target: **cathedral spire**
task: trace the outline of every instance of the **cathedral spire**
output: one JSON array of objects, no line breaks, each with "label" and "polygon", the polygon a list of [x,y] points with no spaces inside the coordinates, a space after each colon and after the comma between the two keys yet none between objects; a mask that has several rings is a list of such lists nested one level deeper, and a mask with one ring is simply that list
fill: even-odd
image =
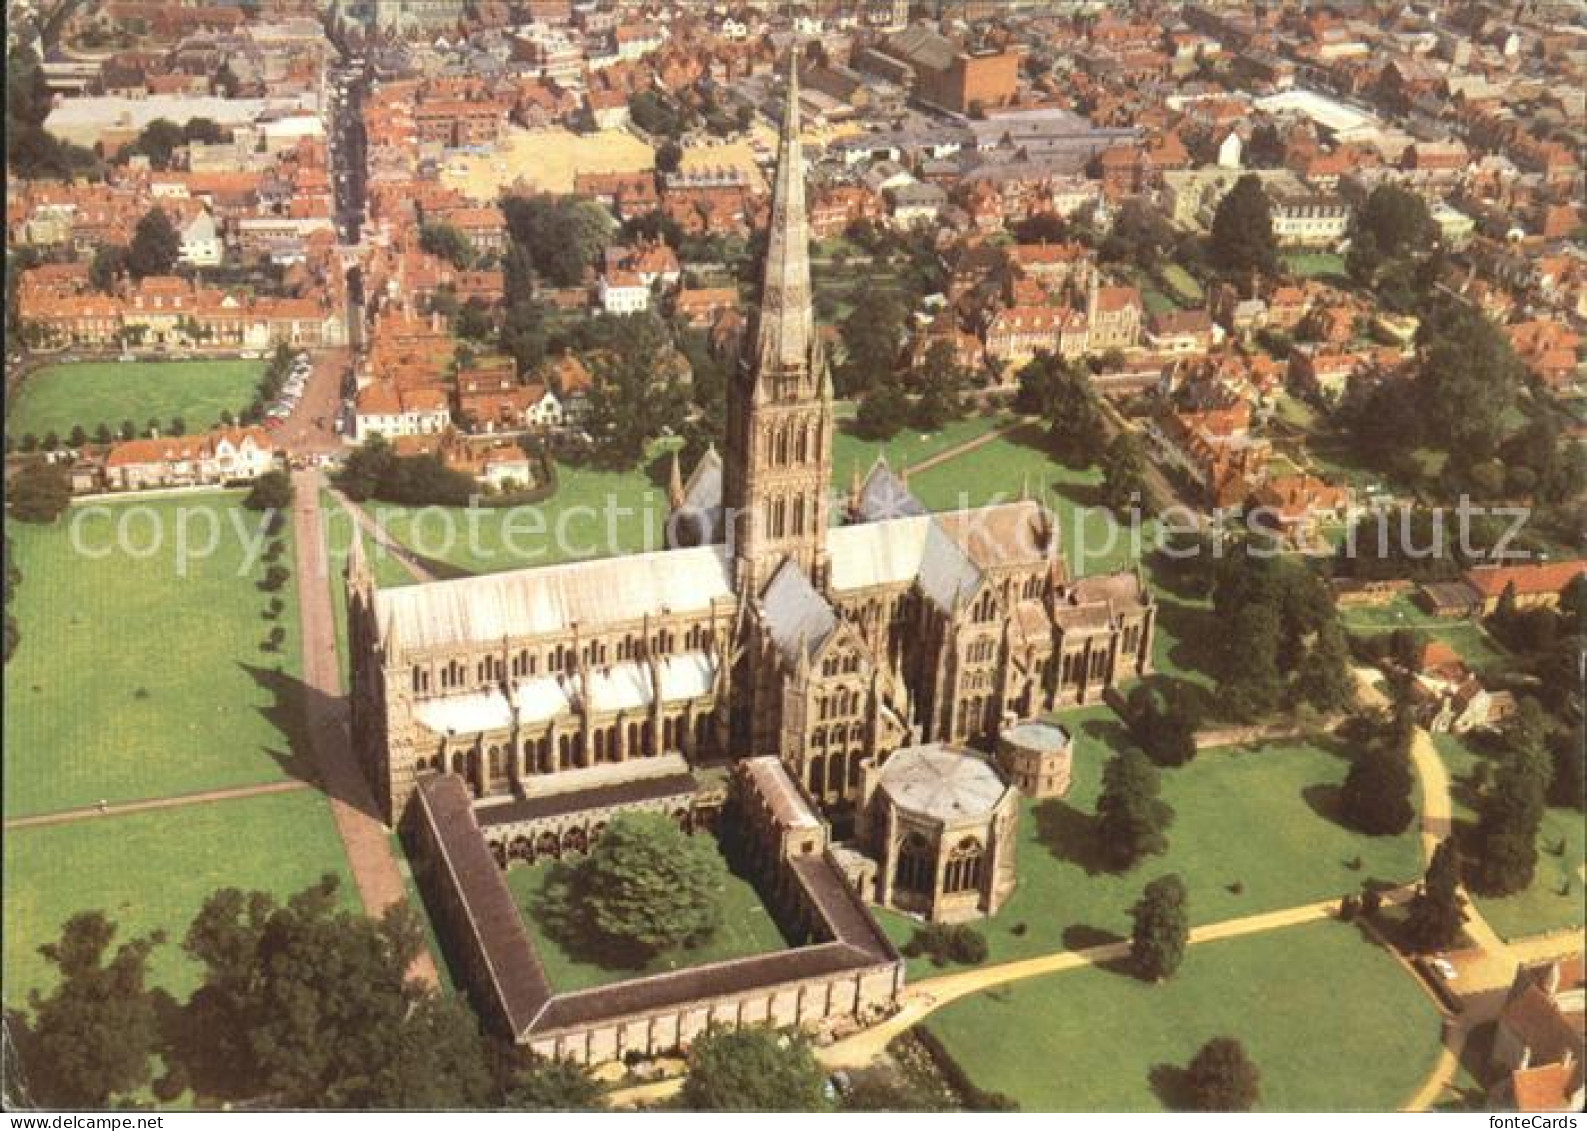
[{"label": "cathedral spire", "polygon": [[763,380],[773,372],[800,369],[808,364],[814,339],[803,156],[800,135],[798,49],[790,51],[786,101],[778,150],[770,223],[759,306],[749,354],[754,375]]}]

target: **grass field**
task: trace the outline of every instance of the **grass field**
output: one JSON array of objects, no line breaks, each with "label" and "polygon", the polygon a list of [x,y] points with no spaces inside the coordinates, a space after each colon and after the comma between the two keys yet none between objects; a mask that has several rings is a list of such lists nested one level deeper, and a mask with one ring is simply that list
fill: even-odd
[{"label": "grass field", "polygon": [[[408,508],[372,501],[364,504],[365,511],[383,523],[391,537],[423,558],[441,575],[483,573],[663,548],[667,508],[664,455],[658,448],[650,465],[619,473],[562,464],[558,465],[558,492],[545,503],[503,508]],[[371,540],[366,540],[382,586],[389,581],[379,562],[384,557],[393,574],[402,572],[401,564],[379,553]]]},{"label": "grass field", "polygon": [[1275,1111],[1397,1110],[1429,1073],[1439,1053],[1439,1018],[1432,1004],[1390,955],[1345,924],[1322,922],[1193,947],[1176,977],[1155,987],[1118,972],[1092,968],[1034,979],[978,994],[943,1008],[926,1023],[979,1087],[1013,1096],[1026,1111],[1124,1111],[1172,1109],[1183,1105],[1183,1069],[1203,1042],[1218,1035],[1239,1038],[1260,1073],[1260,1108]]},{"label": "grass field", "polygon": [[[907,427],[889,440],[880,442],[865,440],[854,434],[851,423],[841,422],[834,438],[832,476],[834,486],[847,493],[855,468],[863,479],[879,455],[884,455],[893,471],[902,473],[923,461],[951,448],[975,439],[1011,422],[1011,416],[1000,415],[978,415],[951,422],[936,432],[924,433]],[[963,459],[972,459],[975,453],[970,453]]]},{"label": "grass field", "polygon": [[253,399],[266,363],[232,359],[173,362],[90,362],[50,365],[24,379],[8,412],[6,433],[17,438],[31,432],[41,437],[54,430],[64,442],[73,427],[80,425],[92,436],[102,423],[115,432],[129,419],[141,435],[151,417],[159,421],[162,432],[169,428],[172,417],[181,416],[189,433],[206,430],[218,424],[223,410],[240,413]]},{"label": "grass field", "polygon": [[[1347,753],[1313,742],[1278,743],[1258,748],[1232,747],[1203,751],[1191,765],[1162,772],[1163,797],[1176,810],[1167,852],[1122,875],[1105,872],[1098,861],[1092,824],[1104,761],[1128,741],[1118,720],[1106,708],[1089,708],[1060,716],[1077,734],[1073,785],[1066,799],[1023,803],[1017,851],[1018,887],[998,915],[982,924],[994,963],[1128,937],[1130,908],[1147,881],[1170,872],[1179,872],[1188,887],[1191,922],[1199,925],[1307,903],[1357,891],[1365,881],[1404,882],[1420,872],[1419,846],[1414,830],[1393,838],[1364,837],[1340,825],[1335,814],[1337,793],[1348,768]],[[883,924],[894,941],[907,941],[917,924],[903,915],[882,911]],[[911,960],[911,979],[929,975],[929,959]]]},{"label": "grass field", "polygon": [[[109,504],[99,511],[75,508],[54,526],[7,525],[23,578],[13,602],[22,638],[5,672],[5,816],[12,817],[93,804],[99,800],[122,801],[258,783],[305,775],[309,753],[303,745],[298,611],[294,578],[279,593],[286,607],[278,623],[263,617],[269,596],[255,585],[265,566],[256,560],[245,572],[246,553],[236,529],[260,536],[260,516],[242,508],[237,493],[207,493]],[[179,575],[175,545],[179,523],[186,521],[191,547],[205,543],[210,522],[218,532],[217,550]],[[268,653],[260,648],[274,623],[286,629],[281,650]],[[157,530],[164,530],[164,547],[151,556],[139,557]],[[95,558],[74,552],[71,532],[76,521],[83,549],[105,555]],[[118,526],[129,535],[124,549],[114,549]],[[292,563],[290,527],[281,561]]]},{"label": "grass field", "polygon": [[28,990],[53,985],[53,971],[37,953],[37,947],[58,938],[60,926],[79,910],[101,909],[120,927],[118,941],[161,928],[169,938],[152,956],[152,982],[182,996],[195,987],[199,968],[180,952],[180,940],[205,897],[221,887],[265,890],[284,896],[308,886],[328,871],[341,877],[346,905],[356,907],[357,897],[327,799],[316,790],[188,806],[179,810],[125,815],[7,832],[4,839],[4,978],[6,1007],[22,1004]]},{"label": "grass field", "polygon": [[[1582,814],[1576,810],[1550,806],[1546,811],[1539,833],[1537,866],[1534,881],[1527,889],[1507,897],[1474,896],[1478,908],[1495,931],[1508,940],[1584,924],[1582,896],[1587,855]],[[1433,740],[1451,775],[1453,807],[1457,830],[1469,829],[1475,821],[1477,796],[1469,777],[1479,765],[1492,760],[1459,735],[1436,735]],[[1552,850],[1563,845],[1563,850],[1557,854]],[[1496,767],[1489,765],[1490,778]]]},{"label": "grass field", "polygon": [[1365,636],[1407,627],[1429,640],[1439,640],[1451,647],[1469,667],[1478,672],[1513,667],[1513,660],[1507,650],[1487,632],[1479,622],[1465,619],[1442,619],[1429,615],[1407,596],[1398,596],[1382,606],[1341,609],[1341,623],[1348,630]]},{"label": "grass field", "polygon": [[1338,254],[1326,252],[1292,252],[1281,255],[1281,262],[1289,271],[1303,278],[1319,278],[1331,281],[1348,282],[1348,276],[1346,272],[1344,258]]},{"label": "grass field", "polygon": [[567,874],[567,864],[551,863],[531,866],[516,864],[505,874],[549,981],[558,992],[568,992],[637,977],[784,949],[788,945],[751,883],[736,874],[731,874],[723,894],[723,923],[714,936],[700,947],[665,952],[640,965],[617,958],[600,956],[598,947],[570,939],[548,927],[543,901],[548,885]]},{"label": "grass field", "polygon": [[1200,283],[1184,268],[1178,264],[1170,262],[1163,265],[1157,273],[1175,300],[1187,306],[1201,306],[1205,301],[1205,293]]},{"label": "grass field", "polygon": [[1152,546],[1153,526],[1149,521],[1140,528],[1139,544],[1096,502],[1102,473],[1097,469],[1072,469],[1053,458],[1046,449],[1040,424],[1025,425],[963,456],[910,477],[909,488],[930,510],[941,511],[1016,500],[1025,483],[1038,498],[1044,489],[1051,492],[1050,501],[1059,518],[1061,544],[1072,574],[1081,576],[1129,567],[1140,557],[1140,548]]}]

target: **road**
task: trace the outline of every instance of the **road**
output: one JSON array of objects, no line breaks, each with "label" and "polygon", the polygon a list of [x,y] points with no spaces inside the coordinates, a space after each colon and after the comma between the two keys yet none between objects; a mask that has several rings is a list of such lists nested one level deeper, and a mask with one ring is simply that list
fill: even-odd
[{"label": "road", "polygon": [[[346,849],[361,903],[368,914],[378,918],[392,905],[406,899],[406,891],[387,830],[380,817],[372,791],[358,764],[350,740],[336,641],[335,614],[329,588],[328,563],[320,501],[323,478],[316,468],[293,474],[296,572],[302,630],[302,671],[306,687],[307,723],[323,786],[330,799],[337,828]],[[426,948],[409,973],[434,988],[440,984],[432,956]]]},{"label": "road", "polygon": [[292,413],[273,433],[275,442],[296,457],[320,457],[340,452],[343,446],[342,437],[333,430],[340,409],[343,382],[352,365],[352,351],[343,347],[313,351],[310,356],[312,368],[297,406]]}]

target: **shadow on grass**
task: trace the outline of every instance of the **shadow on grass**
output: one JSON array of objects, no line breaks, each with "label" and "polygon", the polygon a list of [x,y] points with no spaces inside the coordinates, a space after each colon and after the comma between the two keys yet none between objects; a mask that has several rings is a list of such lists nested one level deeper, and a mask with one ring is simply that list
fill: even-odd
[{"label": "shadow on grass", "polygon": [[1209,606],[1201,606],[1159,596],[1157,617],[1159,629],[1170,636],[1173,642],[1167,653],[1167,658],[1177,670],[1215,677],[1218,669],[1217,648],[1224,637],[1219,631],[1216,615]]},{"label": "shadow on grass", "polygon": [[1302,798],[1315,815],[1349,832],[1356,832],[1343,818],[1341,809],[1342,801],[1342,786],[1330,783],[1317,783],[1304,787],[1301,791]]},{"label": "shadow on grass", "polygon": [[1127,727],[1116,718],[1089,718],[1082,723],[1080,729],[1086,735],[1095,739],[1112,751],[1121,751],[1135,748],[1136,745]]},{"label": "shadow on grass", "polygon": [[1165,1109],[1176,1112],[1191,1111],[1193,1102],[1188,1069],[1162,1062],[1152,1066],[1147,1076],[1151,1089]]},{"label": "shadow on grass", "polygon": [[1112,871],[1097,841],[1094,818],[1062,800],[1048,800],[1035,805],[1032,811],[1037,825],[1037,840],[1056,858],[1076,864],[1089,875],[1098,875]]},{"label": "shadow on grass", "polygon": [[[326,796],[384,822],[365,779],[352,763],[353,753],[346,748],[347,732],[344,723],[344,699],[328,696],[299,678],[279,669],[240,664],[257,685],[272,692],[272,703],[259,711],[288,740],[288,751],[267,750],[287,775],[318,787]],[[348,761],[348,772],[321,773],[321,763],[314,751],[310,735],[317,734],[320,741],[335,745],[328,753],[331,758]]]},{"label": "shadow on grass", "polygon": [[1064,947],[1072,951],[1082,951],[1124,942],[1125,938],[1115,932],[1085,924],[1072,924],[1064,929],[1061,936]]},{"label": "shadow on grass", "polygon": [[321,709],[340,710],[340,701],[334,701],[311,688],[302,680],[278,668],[242,663],[241,667],[257,686],[271,693],[271,703],[258,709],[260,713],[287,741],[287,750],[268,748],[267,752],[288,776],[317,785],[321,781],[310,737],[311,719],[319,716],[310,714],[311,705],[316,699]]}]

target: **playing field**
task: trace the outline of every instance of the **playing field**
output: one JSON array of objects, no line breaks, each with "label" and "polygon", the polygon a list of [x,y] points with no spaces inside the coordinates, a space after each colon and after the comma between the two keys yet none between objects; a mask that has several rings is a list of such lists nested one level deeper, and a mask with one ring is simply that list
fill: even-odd
[{"label": "playing field", "polygon": [[[256,585],[264,573],[261,516],[243,508],[235,491],[75,506],[52,527],[9,522],[7,529],[23,578],[13,602],[21,641],[5,672],[5,813],[6,817],[245,785],[305,775],[310,755],[303,743],[298,611],[294,578],[277,594],[285,606],[279,620],[265,619],[269,595]],[[279,650],[262,648],[273,625],[285,629]],[[292,568],[291,529],[282,535],[281,563]],[[190,551],[185,559],[178,554],[182,538]],[[213,538],[213,553],[197,554]]]},{"label": "playing field", "polygon": [[92,437],[102,423],[115,433],[128,420],[141,435],[152,417],[166,433],[174,417],[181,417],[189,434],[217,426],[223,410],[238,414],[252,402],[265,366],[263,361],[229,360],[204,360],[175,362],[83,362],[47,366],[23,379],[5,422],[7,435],[19,438],[31,432],[41,438],[53,430],[64,441],[76,425]]},{"label": "playing field", "polygon": [[508,884],[522,913],[535,950],[555,991],[566,992],[652,974],[785,949],[788,945],[754,887],[745,879],[731,872],[722,896],[723,922],[712,938],[696,948],[667,951],[640,965],[602,953],[600,946],[548,927],[544,896],[549,884],[568,873],[564,864],[554,863],[529,866],[515,863],[507,873]]},{"label": "playing field", "polygon": [[[1539,831],[1536,874],[1530,887],[1507,897],[1476,896],[1475,901],[1483,916],[1500,936],[1511,941],[1527,936],[1583,925],[1583,890],[1587,875],[1587,845],[1584,841],[1584,823],[1581,811],[1551,806],[1546,811]],[[1476,819],[1477,791],[1472,787],[1472,772],[1486,763],[1490,781],[1497,767],[1466,738],[1448,734],[1435,736],[1433,741],[1451,775],[1453,813],[1458,830],[1468,830]]]},{"label": "playing field", "polygon": [[[182,936],[205,898],[213,891],[228,886],[287,895],[310,885],[328,871],[340,877],[347,906],[358,903],[327,799],[314,789],[297,792],[185,806],[180,809],[88,819],[67,824],[8,831],[4,838],[4,978],[6,1007],[22,1004],[29,990],[53,985],[54,972],[37,953],[38,946],[55,940],[64,921],[81,910],[102,909],[119,928],[118,941],[161,928],[169,938],[152,956],[152,982],[182,997],[196,985],[199,969],[179,951]],[[8,757],[16,751],[7,741]]]},{"label": "playing field", "polygon": [[[1128,936],[1131,908],[1147,881],[1173,871],[1185,879],[1192,923],[1210,923],[1342,896],[1369,881],[1397,884],[1418,876],[1421,863],[1415,829],[1394,837],[1366,837],[1345,828],[1336,817],[1337,793],[1349,766],[1347,753],[1313,742],[1284,742],[1255,748],[1231,747],[1203,751],[1191,765],[1162,772],[1162,797],[1176,810],[1166,855],[1149,857],[1124,875],[1102,870],[1092,822],[1105,759],[1129,743],[1117,718],[1105,708],[1090,708],[1058,716],[1077,735],[1073,785],[1067,798],[1023,803],[1017,851],[1018,887],[998,915],[976,926],[986,935],[993,963],[1066,949],[1078,949]],[[917,924],[900,914],[881,912],[884,928],[900,944],[911,936]],[[929,976],[930,959],[913,959],[910,978]]]},{"label": "playing field", "polygon": [[1238,1038],[1260,1073],[1260,1108],[1272,1111],[1397,1111],[1431,1071],[1439,1051],[1440,1018],[1430,1000],[1387,952],[1344,923],[1320,922],[1191,947],[1177,976],[1154,986],[1117,971],[1091,968],[1012,983],[951,1004],[931,1016],[926,1024],[979,1087],[1014,1097],[1025,1111],[1127,1111],[1183,1108],[1185,1066],[1203,1043],[1216,1035]]},{"label": "playing field", "polygon": [[589,134],[577,134],[560,127],[531,130],[510,126],[501,144],[492,153],[481,155],[454,155],[447,160],[441,180],[477,200],[495,202],[506,189],[533,192],[572,193],[578,173],[638,172],[654,169],[654,153],[650,146],[628,130],[604,130]]}]

